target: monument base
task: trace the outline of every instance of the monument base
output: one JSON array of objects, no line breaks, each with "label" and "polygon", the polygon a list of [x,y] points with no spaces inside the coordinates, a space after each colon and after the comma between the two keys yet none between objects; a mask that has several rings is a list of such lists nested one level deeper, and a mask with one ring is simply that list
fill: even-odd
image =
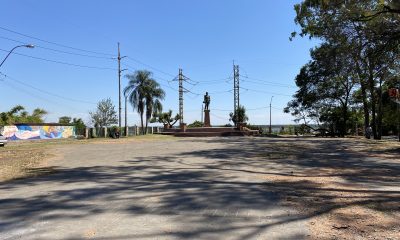
[{"label": "monument base", "polygon": [[210,120],[210,110],[204,110],[204,123],[203,127],[211,127]]},{"label": "monument base", "polygon": [[182,132],[186,132],[187,126],[187,124],[185,123],[181,123],[180,125],[180,129]]}]

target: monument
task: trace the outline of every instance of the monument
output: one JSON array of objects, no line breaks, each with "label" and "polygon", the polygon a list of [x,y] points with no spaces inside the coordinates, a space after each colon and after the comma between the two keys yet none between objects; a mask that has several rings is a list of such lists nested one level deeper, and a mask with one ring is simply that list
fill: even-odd
[{"label": "monument", "polygon": [[210,100],[211,100],[209,94],[208,96],[208,92],[206,92],[206,94],[204,96],[204,102],[203,100],[204,106],[204,125],[202,126],[207,127],[211,127],[210,120],[210,112],[209,108]]},{"label": "monument", "polygon": [[180,128],[167,128],[163,130],[162,134],[168,135],[172,135],[178,137],[217,137],[240,136],[255,136],[259,135],[259,130],[239,129],[232,127],[211,127],[210,118],[210,110],[209,106],[211,101],[210,95],[206,91],[203,102],[204,106],[204,113],[202,121],[204,121],[202,127],[195,126],[186,128],[186,124]]}]

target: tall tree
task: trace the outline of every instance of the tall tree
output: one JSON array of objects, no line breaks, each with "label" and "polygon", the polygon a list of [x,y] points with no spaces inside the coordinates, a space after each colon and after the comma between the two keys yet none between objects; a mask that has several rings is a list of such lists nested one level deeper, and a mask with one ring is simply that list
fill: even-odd
[{"label": "tall tree", "polygon": [[155,80],[151,80],[149,81],[148,81],[145,87],[146,88],[145,95],[146,115],[146,119],[145,134],[147,134],[147,130],[148,124],[152,117],[157,115],[162,112],[162,106],[161,99],[162,101],[165,97],[165,92]]},{"label": "tall tree", "polygon": [[108,126],[118,123],[117,113],[116,112],[115,107],[110,98],[108,98],[102,100],[98,102],[96,110],[92,112],[89,112],[91,118],[91,122],[97,127],[101,127],[100,128]]},{"label": "tall tree", "polygon": [[[133,74],[129,74],[125,76],[129,79],[128,85],[124,89],[124,95],[127,96],[129,101],[132,105],[134,109],[139,113],[141,121],[142,134],[147,134],[147,129],[148,123],[154,114],[162,111],[161,99],[162,101],[165,96],[165,92],[161,89],[159,84],[152,77],[152,73],[148,71],[144,70],[138,70]],[[146,120],[143,119],[146,114]],[[146,121],[146,125],[144,122]]]},{"label": "tall tree", "polygon": [[[388,75],[393,74],[393,70],[398,63],[400,34],[399,25],[400,15],[392,11],[398,9],[396,4],[393,5],[394,1],[354,0],[328,0],[324,1],[316,0],[305,0],[300,3],[295,5],[296,15],[295,21],[301,27],[300,36],[308,36],[311,38],[316,38],[331,45],[348,45],[347,52],[348,58],[352,59],[349,65],[356,73],[355,79],[360,87],[364,113],[364,119],[365,127],[371,125],[373,130],[374,138],[378,139],[381,137],[382,99],[382,88]],[[292,37],[297,34],[293,32]],[[385,76],[381,73],[387,73]]]}]

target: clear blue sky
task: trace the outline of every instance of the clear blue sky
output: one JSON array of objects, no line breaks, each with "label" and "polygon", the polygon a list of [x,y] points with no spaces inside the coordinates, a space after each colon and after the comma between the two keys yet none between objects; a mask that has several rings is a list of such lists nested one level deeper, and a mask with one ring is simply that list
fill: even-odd
[{"label": "clear blue sky", "polygon": [[[281,112],[295,91],[294,79],[299,70],[309,59],[309,51],[316,43],[307,39],[296,38],[293,42],[289,41],[290,33],[295,30],[293,5],[300,1],[290,0],[279,1],[269,0],[212,0],[194,1],[176,0],[108,1],[92,0],[88,1],[74,0],[55,1],[51,0],[3,0],[1,4],[0,27],[0,49],[8,50],[22,42],[37,45],[36,49],[20,48],[14,52],[49,60],[106,69],[88,68],[61,64],[13,54],[0,69],[8,78],[0,77],[1,100],[0,111],[5,111],[19,103],[30,111],[39,106],[49,111],[46,121],[51,123],[64,115],[83,118],[85,122],[89,122],[88,111],[96,109],[95,103],[109,96],[118,107],[117,62],[110,58],[117,53],[117,42],[121,42],[121,53],[130,57],[123,59],[123,68],[129,69],[126,73],[139,69],[148,69],[154,73],[154,78],[164,86],[167,96],[164,102],[164,109],[178,110],[177,82],[170,82],[178,73],[178,69],[183,68],[183,74],[199,84],[186,86],[192,93],[185,94],[184,110],[186,123],[200,120],[203,95],[206,91],[211,92],[211,124],[228,124],[228,116],[233,107],[232,78],[232,61],[240,65],[241,80],[240,101],[248,110],[249,122],[255,124],[269,124],[269,101],[273,95],[272,124],[291,124],[292,116]],[[139,118],[129,105],[129,124],[139,124]],[[78,49],[67,48],[18,34],[19,33]],[[7,54],[0,51],[0,60]],[[124,77],[121,85],[126,86],[127,81]]]}]

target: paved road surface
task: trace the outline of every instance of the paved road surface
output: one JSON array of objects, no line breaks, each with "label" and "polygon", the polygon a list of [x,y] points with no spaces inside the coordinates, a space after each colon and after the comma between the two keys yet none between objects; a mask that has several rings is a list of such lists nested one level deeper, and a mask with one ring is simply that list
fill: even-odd
[{"label": "paved road surface", "polygon": [[308,235],[306,220],[296,210],[281,205],[279,195],[266,186],[261,176],[268,172],[287,171],[277,165],[273,166],[266,164],[264,159],[257,155],[257,147],[266,146],[269,140],[264,138],[203,138],[199,139],[176,139],[164,141],[135,143],[109,144],[100,143],[62,146],[58,151],[63,157],[50,163],[58,169],[57,173],[31,179],[20,180],[0,185],[0,239],[108,239],[112,240],[133,239],[302,239]]}]

